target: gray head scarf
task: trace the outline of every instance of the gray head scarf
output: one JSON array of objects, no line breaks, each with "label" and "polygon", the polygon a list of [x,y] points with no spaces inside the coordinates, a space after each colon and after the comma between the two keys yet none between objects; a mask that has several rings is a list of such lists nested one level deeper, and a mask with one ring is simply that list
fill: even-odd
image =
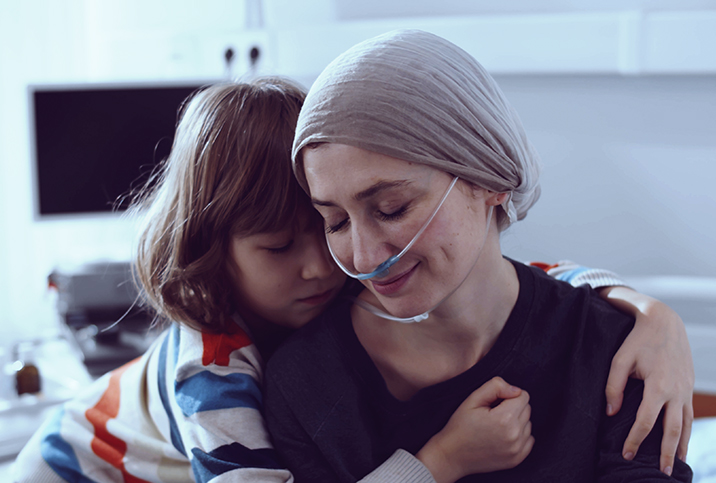
[{"label": "gray head scarf", "polygon": [[492,78],[474,58],[457,46],[438,36],[418,30],[397,30],[357,44],[329,64],[310,89],[299,117],[293,147],[294,169],[300,184],[307,189],[300,153],[302,148],[311,143],[338,143],[437,168],[491,191],[511,193],[503,206],[510,223],[523,218],[539,196],[539,157],[527,139],[520,120]]}]

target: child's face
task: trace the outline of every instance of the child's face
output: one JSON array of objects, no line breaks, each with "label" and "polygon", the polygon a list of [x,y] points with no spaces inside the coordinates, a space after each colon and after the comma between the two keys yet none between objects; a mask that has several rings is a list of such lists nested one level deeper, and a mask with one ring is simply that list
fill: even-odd
[{"label": "child's face", "polygon": [[231,241],[232,272],[235,283],[235,293],[240,309],[240,315],[249,321],[265,320],[284,327],[299,328],[321,313],[338,293],[344,284],[345,276],[334,264],[327,249],[321,227],[307,221],[298,227],[274,233],[262,233],[244,237],[234,236]]}]

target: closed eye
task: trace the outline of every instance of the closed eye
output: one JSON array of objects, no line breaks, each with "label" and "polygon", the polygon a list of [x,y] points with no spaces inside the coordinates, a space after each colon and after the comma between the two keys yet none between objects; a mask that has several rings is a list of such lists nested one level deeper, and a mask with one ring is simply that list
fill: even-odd
[{"label": "closed eye", "polygon": [[347,227],[349,220],[349,218],[345,218],[345,219],[338,223],[333,225],[326,225],[325,230],[327,234],[332,234],[342,230],[343,229]]},{"label": "closed eye", "polygon": [[294,242],[295,241],[291,240],[286,244],[278,247],[266,247],[265,249],[271,253],[273,253],[278,254],[287,252],[292,246]]},{"label": "closed eye", "polygon": [[[395,221],[400,219],[406,214],[408,210],[407,206],[403,206],[396,211],[391,213],[385,213],[381,211],[378,211],[376,216],[382,221]],[[345,218],[345,219],[338,223],[333,225],[326,225],[325,229],[327,234],[333,234],[342,230],[346,228],[350,220],[349,218]]]},{"label": "closed eye", "polygon": [[378,211],[377,216],[382,221],[393,221],[401,219],[407,212],[407,206],[403,206],[396,211],[388,214],[381,212],[383,211]]}]

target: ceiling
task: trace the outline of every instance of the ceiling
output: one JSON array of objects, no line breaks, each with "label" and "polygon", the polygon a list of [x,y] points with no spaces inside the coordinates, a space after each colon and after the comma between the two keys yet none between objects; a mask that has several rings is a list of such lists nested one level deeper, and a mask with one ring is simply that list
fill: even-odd
[{"label": "ceiling", "polygon": [[536,13],[641,10],[646,11],[681,10],[707,10],[716,8],[716,0],[502,0],[498,1],[472,0],[334,0],[338,20],[375,19],[397,17],[450,16],[497,14]]}]

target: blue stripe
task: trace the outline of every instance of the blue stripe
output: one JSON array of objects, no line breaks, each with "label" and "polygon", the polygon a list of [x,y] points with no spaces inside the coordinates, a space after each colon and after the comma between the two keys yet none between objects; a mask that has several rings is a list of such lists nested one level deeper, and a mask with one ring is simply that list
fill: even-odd
[{"label": "blue stripe", "polygon": [[174,339],[175,345],[174,357],[176,358],[178,353],[179,337],[179,329],[175,325],[167,334],[162,342],[160,351],[158,367],[158,388],[161,401],[169,420],[171,441],[174,447],[183,455],[187,456],[171,406],[167,389],[166,373],[167,369],[167,356],[169,340],[170,338]]},{"label": "blue stripe", "polygon": [[73,449],[69,443],[61,437],[61,422],[64,416],[64,407],[55,413],[48,423],[42,435],[40,446],[40,451],[43,458],[52,469],[62,478],[71,483],[91,483],[93,482],[83,475],[79,462]]},{"label": "blue stripe", "polygon": [[261,391],[255,379],[247,374],[234,373],[223,376],[207,371],[202,371],[176,384],[175,393],[177,403],[181,408],[186,418],[198,412],[221,409],[240,408],[251,408],[261,411],[262,399]]},{"label": "blue stripe", "polygon": [[215,449],[208,454],[196,448],[192,449],[193,458],[191,463],[195,478],[197,483],[205,483],[220,475],[235,469],[246,468],[258,468],[279,470],[285,468],[280,463],[274,450],[270,448],[252,450],[236,442]]},{"label": "blue stripe", "polygon": [[181,331],[178,325],[174,324],[172,328],[173,346],[174,351],[173,356],[173,366],[176,367],[180,351],[181,335]]},{"label": "blue stripe", "polygon": [[556,279],[571,283],[573,279],[586,272],[590,270],[590,268],[580,267],[575,269],[564,272],[555,277]]}]

